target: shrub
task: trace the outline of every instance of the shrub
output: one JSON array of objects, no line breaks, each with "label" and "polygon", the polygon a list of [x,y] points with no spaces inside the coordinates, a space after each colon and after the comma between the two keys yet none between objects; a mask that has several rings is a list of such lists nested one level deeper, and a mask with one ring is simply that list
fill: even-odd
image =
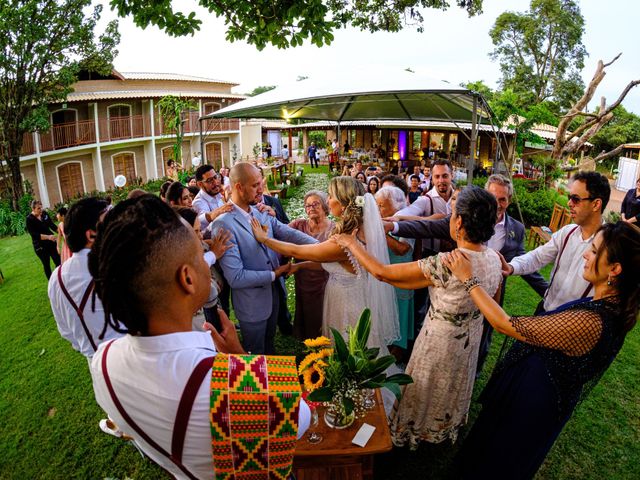
[{"label": "shrub", "polygon": [[542,182],[521,179],[514,179],[514,199],[508,210],[508,214],[519,220],[520,218],[515,201],[517,199],[521,210],[524,222],[526,226],[543,225],[548,225],[553,211],[554,204],[558,203],[565,207],[567,206],[567,198],[553,189],[547,189]]},{"label": "shrub", "polygon": [[11,201],[7,199],[0,201],[0,236],[21,235],[25,233],[26,229],[26,218],[31,210],[30,203],[33,199],[32,194],[25,194],[20,199],[18,204],[19,210],[17,211],[13,210]]}]

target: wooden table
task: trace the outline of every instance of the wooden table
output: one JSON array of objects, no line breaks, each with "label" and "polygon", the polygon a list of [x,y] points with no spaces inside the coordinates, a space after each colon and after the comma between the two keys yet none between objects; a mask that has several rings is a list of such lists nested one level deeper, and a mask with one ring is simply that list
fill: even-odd
[{"label": "wooden table", "polygon": [[[308,431],[297,443],[294,459],[293,468],[297,480],[373,480],[373,458],[375,454],[391,451],[392,446],[389,428],[379,389],[376,392],[376,406],[362,418],[356,420],[349,428],[338,430],[329,428],[324,421],[324,407],[318,407],[319,421],[317,427],[309,427],[322,434],[323,440],[317,444],[308,443]],[[351,442],[363,423],[368,423],[376,428],[365,447],[359,447]]]}]

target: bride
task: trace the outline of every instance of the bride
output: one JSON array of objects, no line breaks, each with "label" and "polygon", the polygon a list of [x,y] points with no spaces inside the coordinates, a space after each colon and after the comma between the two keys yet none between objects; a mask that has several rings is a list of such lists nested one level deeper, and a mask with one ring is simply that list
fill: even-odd
[{"label": "bride", "polygon": [[[387,346],[400,338],[398,316],[394,290],[392,286],[379,281],[359,266],[356,260],[346,251],[330,238],[325,242],[309,245],[297,245],[269,238],[257,220],[253,218],[252,225],[256,239],[269,248],[283,255],[309,261],[292,265],[292,271],[301,268],[322,268],[330,274],[325,290],[322,333],[328,335],[332,327],[343,333],[347,326],[354,326],[365,306],[371,310],[372,324],[369,347],[379,347],[382,354],[387,354]],[[329,186],[329,207],[332,215],[339,220],[330,235],[349,234],[357,230],[357,240],[361,243],[368,253],[384,264],[389,264],[389,259],[383,226],[376,203],[372,195],[365,193],[364,185],[352,177],[341,176],[332,179]]]}]

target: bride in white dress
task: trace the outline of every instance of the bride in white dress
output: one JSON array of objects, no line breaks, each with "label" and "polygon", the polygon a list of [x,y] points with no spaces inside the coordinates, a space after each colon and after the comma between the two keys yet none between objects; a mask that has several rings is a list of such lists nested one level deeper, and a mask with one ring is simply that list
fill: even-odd
[{"label": "bride in white dress", "polygon": [[[327,336],[333,327],[343,334],[348,326],[354,326],[365,306],[371,310],[372,324],[369,347],[380,347],[382,355],[387,353],[387,345],[400,338],[397,306],[393,287],[379,281],[359,266],[352,256],[330,238],[325,242],[309,245],[296,245],[267,237],[260,224],[254,218],[253,229],[257,240],[280,254],[310,261],[292,265],[292,269],[305,268],[322,268],[330,274],[325,290],[323,317],[323,334]],[[384,230],[376,203],[372,195],[365,193],[363,184],[351,177],[342,176],[332,179],[329,186],[329,207],[332,215],[338,219],[334,230],[331,235],[358,231],[357,238],[370,254],[384,264],[389,264],[389,259]]]}]

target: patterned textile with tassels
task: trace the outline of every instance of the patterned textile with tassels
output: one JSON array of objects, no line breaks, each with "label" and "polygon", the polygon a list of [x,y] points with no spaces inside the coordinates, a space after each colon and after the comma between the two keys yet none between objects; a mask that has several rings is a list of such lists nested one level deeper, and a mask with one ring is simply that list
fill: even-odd
[{"label": "patterned textile with tassels", "polygon": [[214,360],[211,379],[210,416],[214,469],[217,480],[286,480],[290,477],[297,438],[299,405],[301,391],[294,357],[253,355],[230,355],[218,353]]}]

